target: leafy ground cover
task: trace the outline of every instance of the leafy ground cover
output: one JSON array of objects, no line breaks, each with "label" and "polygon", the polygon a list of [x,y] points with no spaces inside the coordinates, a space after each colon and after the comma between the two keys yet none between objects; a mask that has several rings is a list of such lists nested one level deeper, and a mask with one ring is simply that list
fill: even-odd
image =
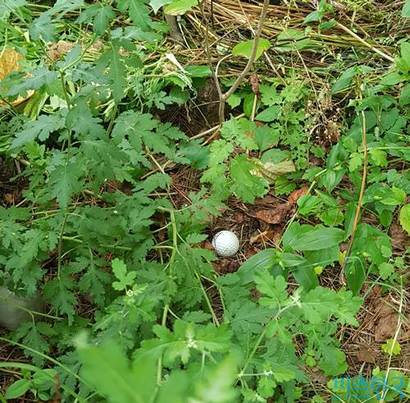
[{"label": "leafy ground cover", "polygon": [[[28,318],[15,329],[0,331],[0,380],[2,401],[133,402],[394,402],[410,400],[410,347],[408,255],[410,227],[409,121],[410,81],[409,2],[357,1],[284,2],[277,4],[224,0],[212,3],[183,0],[81,1],[36,2],[1,0],[0,5],[0,186],[0,285],[23,298],[41,297],[37,305],[18,306]],[[241,249],[234,258],[217,258],[209,241],[220,229],[232,229],[241,239]],[[177,18],[163,21],[163,13]]]}]

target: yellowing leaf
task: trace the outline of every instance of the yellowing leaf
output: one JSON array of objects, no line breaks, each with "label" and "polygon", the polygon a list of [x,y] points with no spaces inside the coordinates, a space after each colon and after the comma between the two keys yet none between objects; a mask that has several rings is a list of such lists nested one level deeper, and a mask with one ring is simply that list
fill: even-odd
[{"label": "yellowing leaf", "polygon": [[[0,81],[7,77],[10,73],[20,70],[20,63],[23,59],[22,55],[13,49],[6,49],[2,52],[0,52]],[[15,106],[19,104],[31,96],[34,92],[30,91],[25,98],[19,97],[11,103]],[[0,101],[0,106],[5,102]]]},{"label": "yellowing leaf", "polygon": [[3,51],[5,52],[0,53],[0,80],[3,80],[6,76],[15,71],[19,71],[19,62],[24,58],[20,54],[13,49],[7,49]]},{"label": "yellowing leaf", "polygon": [[[251,56],[254,41],[253,39],[241,42],[234,46],[232,50],[232,54],[235,56],[241,56],[245,57],[249,59]],[[266,50],[270,48],[271,44],[270,43],[267,39],[261,38],[260,37],[257,47],[255,60],[257,60]]]}]

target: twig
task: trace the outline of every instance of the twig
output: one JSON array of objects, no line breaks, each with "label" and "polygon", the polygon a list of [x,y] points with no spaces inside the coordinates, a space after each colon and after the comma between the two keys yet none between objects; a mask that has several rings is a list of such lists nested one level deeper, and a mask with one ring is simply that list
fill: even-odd
[{"label": "twig", "polygon": [[260,37],[266,17],[267,11],[269,4],[269,0],[264,0],[264,1],[259,21],[257,30],[254,36],[254,39],[251,54],[245,67],[241,73],[237,78],[234,83],[228,91],[224,93],[220,99],[219,112],[219,118],[221,124],[224,121],[225,115],[225,105],[226,101],[236,90],[242,82],[252,67],[254,62],[256,58],[257,50]]},{"label": "twig", "polygon": [[351,236],[349,242],[346,252],[344,261],[342,267],[342,273],[344,270],[347,262],[351,251],[355,236],[363,203],[363,199],[366,185],[367,175],[368,153],[367,144],[366,121],[365,115],[364,111],[361,111],[362,123],[362,135],[363,157],[363,169],[361,185],[359,196],[357,204],[353,223]]},{"label": "twig", "polygon": [[350,35],[364,45],[387,60],[391,62],[394,62],[394,58],[380,50],[376,48],[367,42],[359,36],[341,23],[337,22],[337,27],[338,27]]}]

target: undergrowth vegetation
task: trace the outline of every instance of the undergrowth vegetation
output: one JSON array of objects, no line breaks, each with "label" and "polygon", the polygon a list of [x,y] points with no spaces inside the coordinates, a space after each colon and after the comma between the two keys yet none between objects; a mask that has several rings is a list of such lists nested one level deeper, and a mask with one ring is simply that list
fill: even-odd
[{"label": "undergrowth vegetation", "polygon": [[[187,111],[205,85],[212,83],[229,92],[239,75],[222,72],[226,49],[222,47],[217,62],[208,48],[206,61],[198,63],[167,37],[169,27],[159,16],[162,12],[177,16],[180,29],[188,32],[180,15],[191,12],[207,21],[202,5],[186,0],[124,0],[36,2],[0,0],[0,161],[1,165],[0,248],[0,285],[22,298],[41,298],[40,306],[17,306],[29,315],[17,328],[1,331],[1,401],[23,398],[30,401],[175,403],[182,402],[404,402],[410,395],[408,367],[393,364],[394,359],[410,353],[408,346],[408,235],[410,231],[409,115],[410,95],[410,42],[403,33],[410,14],[409,0],[388,11],[402,27],[382,41],[359,40],[365,34],[337,21],[344,12],[354,20],[360,11],[357,2],[287,2],[277,10],[308,10],[296,28],[284,25],[280,35],[241,41],[228,51],[230,58],[255,62],[252,76],[242,80],[226,100],[229,109],[221,122],[206,125],[193,136],[166,116],[167,110]],[[367,377],[355,367],[349,353],[349,334],[363,327],[360,313],[374,289],[396,301],[392,331],[377,348],[384,359],[372,364]],[[228,213],[240,205],[250,221],[262,221],[271,237],[248,249],[251,233],[240,234],[244,252],[235,258],[240,269],[221,274],[220,261],[207,242]],[[340,53],[331,48],[328,31],[338,28],[353,35]],[[281,203],[256,216],[252,211],[259,201],[276,199]],[[189,171],[196,183],[180,191],[174,182]],[[364,9],[375,2],[365,1],[360,7]]]}]

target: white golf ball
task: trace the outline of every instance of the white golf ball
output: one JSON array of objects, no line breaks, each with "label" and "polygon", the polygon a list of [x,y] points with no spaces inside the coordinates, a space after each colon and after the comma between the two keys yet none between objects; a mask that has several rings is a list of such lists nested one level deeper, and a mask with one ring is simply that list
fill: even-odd
[{"label": "white golf ball", "polygon": [[217,233],[212,240],[212,244],[216,252],[219,256],[226,257],[232,256],[238,252],[239,248],[239,240],[237,236],[232,231],[224,230]]}]

